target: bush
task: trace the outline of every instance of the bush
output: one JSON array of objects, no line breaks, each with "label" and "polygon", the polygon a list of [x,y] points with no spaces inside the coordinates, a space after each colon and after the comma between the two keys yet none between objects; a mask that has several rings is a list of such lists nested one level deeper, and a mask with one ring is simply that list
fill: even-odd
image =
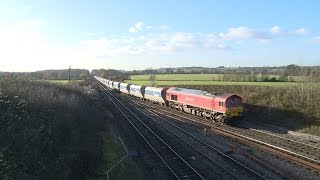
[{"label": "bush", "polygon": [[94,101],[87,95],[82,92],[82,88],[76,85],[70,86],[28,81],[2,81],[0,84],[0,138],[1,142],[0,157],[0,179],[68,179],[72,178],[79,179],[83,179],[86,175],[94,173],[96,162],[100,155],[101,145],[101,139],[97,134],[104,126],[103,116],[99,110],[94,106]]},{"label": "bush", "polygon": [[244,100],[247,117],[252,117],[257,121],[263,121],[276,124],[280,124],[295,130],[310,126],[320,126],[320,103],[320,91],[319,84],[311,83],[301,83],[301,86],[281,87],[245,86],[180,86],[182,87],[205,90],[211,92],[222,92],[239,94]]}]

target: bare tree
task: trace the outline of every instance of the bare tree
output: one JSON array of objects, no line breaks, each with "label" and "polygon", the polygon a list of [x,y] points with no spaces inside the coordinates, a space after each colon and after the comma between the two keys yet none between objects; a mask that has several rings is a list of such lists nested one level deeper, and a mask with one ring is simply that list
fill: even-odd
[{"label": "bare tree", "polygon": [[151,74],[149,77],[149,84],[152,86],[156,86],[156,75],[155,74]]}]

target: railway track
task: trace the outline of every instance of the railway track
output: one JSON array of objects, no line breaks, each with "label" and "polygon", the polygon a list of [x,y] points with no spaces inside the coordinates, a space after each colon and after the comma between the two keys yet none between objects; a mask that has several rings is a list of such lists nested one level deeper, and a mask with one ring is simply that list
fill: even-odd
[{"label": "railway track", "polygon": [[[170,117],[180,121],[189,121],[206,127],[210,130],[218,131],[225,136],[229,136],[245,143],[249,143],[253,146],[258,147],[263,150],[271,153],[281,158],[298,164],[303,166],[316,172],[320,172],[320,164],[319,160],[320,152],[318,147],[314,146],[304,143],[299,142],[286,138],[281,138],[278,136],[255,130],[241,127],[233,127],[216,124],[209,121],[196,116],[191,115],[184,113],[177,113],[177,111],[171,110],[166,108],[165,110],[159,108],[159,105],[148,104],[148,108],[152,109],[152,111],[160,115]],[[140,105],[145,104],[143,103],[139,103]]]},{"label": "railway track", "polygon": [[173,176],[177,179],[204,179],[201,174],[200,174],[184,159],[170,146],[161,138],[137,116],[129,109],[122,103],[118,100],[103,86],[97,82],[95,83],[102,91],[105,96],[107,96],[110,100],[121,113],[125,117],[135,130],[158,157],[163,163]]},{"label": "railway track", "polygon": [[[141,112],[146,116],[150,118],[153,122],[159,125],[167,130],[171,133],[175,135],[180,140],[186,143],[189,147],[194,149],[199,152],[206,157],[220,168],[231,174],[238,179],[267,179],[267,178],[250,168],[221,151],[209,144],[187,131],[168,120],[162,117],[150,110],[142,110]],[[142,105],[139,109],[144,109]]]},{"label": "railway track", "polygon": [[319,164],[320,162],[320,146],[315,146],[315,145],[303,142],[301,142],[301,139],[299,140],[294,139],[282,136],[276,134],[261,130],[253,128],[249,126],[241,124],[236,124],[232,125],[235,127],[239,127],[241,129],[247,129],[251,131],[254,131],[262,135],[264,135],[264,137],[270,139],[275,139],[273,138],[280,140],[281,142],[279,146],[282,146],[283,148],[287,148],[297,153],[302,154],[307,157],[316,161],[318,161]]},{"label": "railway track", "polygon": [[[128,113],[130,112],[136,119],[140,119],[138,123],[140,123],[147,127],[148,131],[153,132],[153,135],[161,139],[165,139],[165,137],[159,137],[165,134],[171,133],[177,140],[171,140],[171,142],[166,142],[167,146],[171,146],[171,150],[176,150],[176,154],[181,153],[181,158],[185,157],[185,162],[189,164],[188,167],[192,166],[200,177],[200,178],[210,179],[214,178],[235,179],[266,179],[265,177],[259,174],[253,170],[249,168],[222,152],[206,143],[200,139],[191,134],[166,120],[158,116],[150,111],[145,111],[132,107],[127,106],[126,108]],[[129,104],[126,102],[122,102],[110,93],[109,95],[113,97],[118,103],[123,105],[124,103]],[[152,130],[151,126],[154,126],[156,123],[159,127]],[[134,113],[133,110],[141,112],[139,113]],[[144,121],[146,116],[149,120]],[[156,130],[158,129],[163,129],[163,131]],[[189,149],[186,151],[186,147]],[[133,125],[135,123],[132,121]],[[205,152],[212,152],[208,153]]]}]

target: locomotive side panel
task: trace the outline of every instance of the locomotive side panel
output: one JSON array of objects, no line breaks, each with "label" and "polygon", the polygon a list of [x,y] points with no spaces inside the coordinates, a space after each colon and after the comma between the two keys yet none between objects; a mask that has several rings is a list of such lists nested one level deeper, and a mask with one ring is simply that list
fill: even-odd
[{"label": "locomotive side panel", "polygon": [[[203,96],[196,94],[192,94],[192,92],[185,92],[174,90],[178,88],[169,88],[167,91],[167,95],[166,97],[169,102],[181,104],[189,106],[191,106],[206,109],[211,110],[212,108],[213,98],[208,96]],[[200,92],[198,91],[197,91],[198,93]]]}]

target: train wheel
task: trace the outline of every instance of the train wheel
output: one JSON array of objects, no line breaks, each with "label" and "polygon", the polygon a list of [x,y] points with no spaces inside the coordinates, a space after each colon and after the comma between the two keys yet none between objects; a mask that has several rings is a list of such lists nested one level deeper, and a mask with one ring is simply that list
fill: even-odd
[{"label": "train wheel", "polygon": [[214,116],[211,116],[210,118],[212,122],[215,122],[215,120]]},{"label": "train wheel", "polygon": [[220,122],[222,124],[226,123],[225,122],[225,117],[221,117]]}]

